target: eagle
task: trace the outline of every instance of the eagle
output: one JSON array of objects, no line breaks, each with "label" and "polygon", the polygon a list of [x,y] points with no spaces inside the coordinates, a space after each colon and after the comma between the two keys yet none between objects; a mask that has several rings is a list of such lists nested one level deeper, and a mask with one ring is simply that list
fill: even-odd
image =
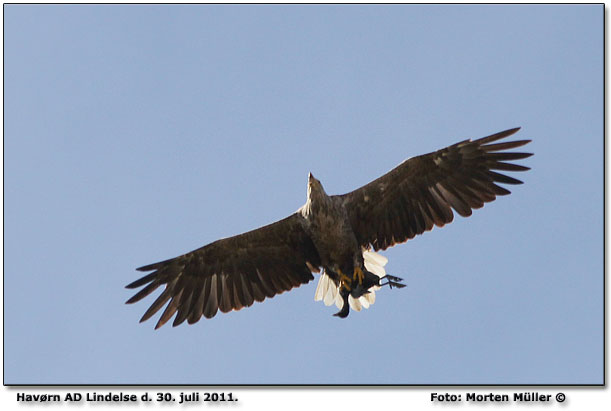
[{"label": "eagle", "polygon": [[161,327],[175,315],[173,327],[186,321],[190,324],[198,322],[202,317],[213,318],[219,310],[224,313],[246,307],[314,280],[313,273],[320,273],[315,299],[324,301],[326,305],[336,304],[341,310],[334,315],[343,318],[347,317],[351,306],[356,310],[369,307],[375,301],[375,291],[384,285],[397,288],[404,287],[401,278],[386,274],[384,267],[387,260],[376,252],[406,241],[437,226],[441,227],[453,220],[453,210],[465,218],[497,197],[511,193],[496,183],[515,185],[523,182],[498,171],[521,172],[530,168],[510,161],[528,158],[532,153],[507,151],[527,144],[532,140],[499,141],[519,131],[517,127],[474,140],[468,139],[431,153],[409,158],[381,177],[351,192],[341,195],[328,195],[319,180],[310,173],[308,177],[306,203],[293,214],[279,221],[239,235],[218,240],[181,256],[141,267],[136,270],[150,273],[127,285],[128,290],[143,287],[125,303],[130,304],[140,301],[161,286],[165,287],[139,321],[144,322],[166,306],[154,329]]}]

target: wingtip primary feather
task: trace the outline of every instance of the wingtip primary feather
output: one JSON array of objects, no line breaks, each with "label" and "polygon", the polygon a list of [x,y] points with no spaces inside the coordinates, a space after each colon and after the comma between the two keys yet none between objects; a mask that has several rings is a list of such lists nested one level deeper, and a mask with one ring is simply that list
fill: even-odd
[{"label": "wingtip primary feather", "polygon": [[519,131],[522,127],[516,127],[503,131],[484,137],[478,139],[473,141],[480,144],[484,144],[492,142],[512,135]]},{"label": "wingtip primary feather", "polygon": [[130,289],[138,288],[139,287],[147,283],[152,282],[156,275],[156,273],[152,273],[140,278],[125,286],[125,288]]},{"label": "wingtip primary feather", "polygon": [[509,136],[516,133],[517,132],[521,129],[521,126],[519,126],[517,127],[511,128],[502,132],[498,133],[500,134],[502,133],[506,135],[504,136]]},{"label": "wingtip primary feather", "polygon": [[144,272],[148,271],[151,271],[156,269],[162,264],[160,263],[155,263],[144,266],[142,266],[135,269],[138,271]]}]

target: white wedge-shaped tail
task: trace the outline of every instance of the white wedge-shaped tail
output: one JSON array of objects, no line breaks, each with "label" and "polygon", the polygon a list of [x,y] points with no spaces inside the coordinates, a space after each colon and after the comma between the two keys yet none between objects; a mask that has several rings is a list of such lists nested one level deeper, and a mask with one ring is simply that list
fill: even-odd
[{"label": "white wedge-shaped tail", "polygon": [[[323,272],[320,276],[315,294],[314,301],[323,301],[325,305],[329,306],[334,303],[341,310],[343,306],[343,301],[340,295],[338,286]],[[388,261],[387,258],[375,252],[368,250],[363,250],[364,265],[367,270],[381,278],[387,274],[384,268]],[[375,291],[379,289],[379,286],[375,286],[369,289],[369,292],[356,299],[351,296],[348,299],[350,307],[356,311],[361,311],[362,307],[367,308],[375,302]]]}]

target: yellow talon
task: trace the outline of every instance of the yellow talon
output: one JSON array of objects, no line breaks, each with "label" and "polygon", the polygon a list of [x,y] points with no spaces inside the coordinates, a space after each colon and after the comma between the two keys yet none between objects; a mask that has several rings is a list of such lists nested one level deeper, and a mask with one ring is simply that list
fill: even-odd
[{"label": "yellow talon", "polygon": [[354,270],[353,279],[354,280],[358,279],[359,284],[362,285],[365,276],[361,268],[357,266]]},{"label": "yellow talon", "polygon": [[351,285],[352,281],[349,277],[342,273],[340,269],[338,267],[338,271],[340,282],[340,287],[346,289],[347,291],[351,291]]}]

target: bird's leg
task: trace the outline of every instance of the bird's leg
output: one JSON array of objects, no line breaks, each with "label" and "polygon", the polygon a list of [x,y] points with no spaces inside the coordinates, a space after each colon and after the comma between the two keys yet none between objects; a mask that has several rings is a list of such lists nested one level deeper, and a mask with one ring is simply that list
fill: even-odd
[{"label": "bird's leg", "polygon": [[352,281],[349,277],[342,273],[342,271],[338,268],[337,270],[340,282],[340,289],[344,289],[347,291],[351,291],[351,285]]},{"label": "bird's leg", "polygon": [[354,281],[358,279],[359,284],[362,286],[365,275],[362,270],[359,266],[357,266],[354,268],[353,279]]}]

